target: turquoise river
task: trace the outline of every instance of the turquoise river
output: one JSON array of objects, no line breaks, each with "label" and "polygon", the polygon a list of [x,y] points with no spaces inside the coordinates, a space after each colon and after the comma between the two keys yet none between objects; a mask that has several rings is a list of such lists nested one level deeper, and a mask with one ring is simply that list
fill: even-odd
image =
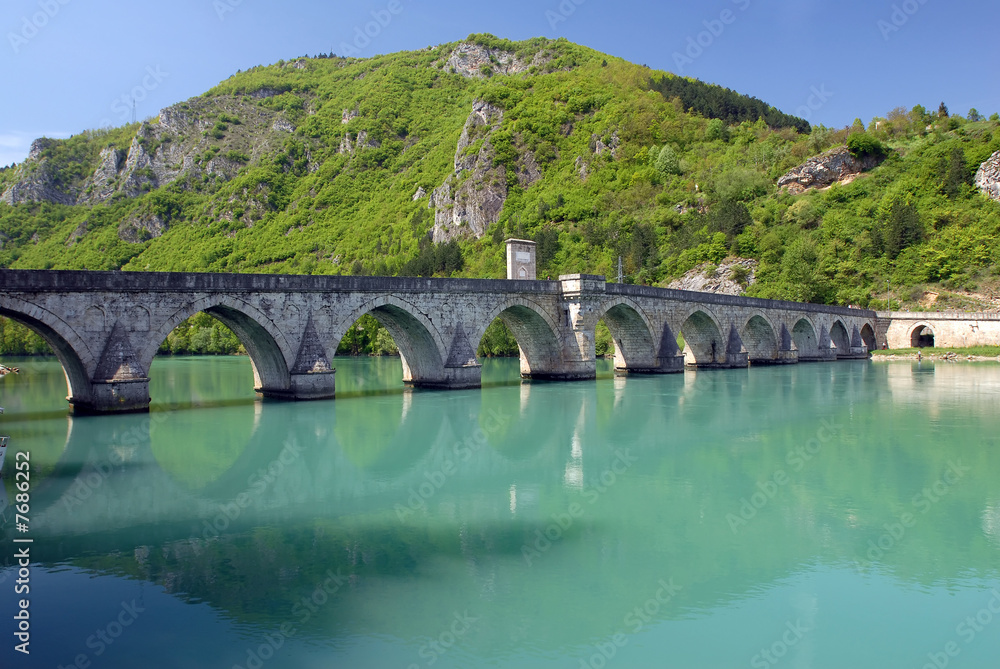
[{"label": "turquoise river", "polygon": [[[157,358],[151,373],[152,412],[142,415],[72,418],[67,411],[65,378],[55,360],[3,361],[22,370],[0,381],[0,433],[10,436],[0,506],[6,505],[0,537],[0,667],[151,668],[663,668],[996,669],[1000,660],[1000,365],[990,363],[841,362],[617,378],[603,360],[596,382],[520,383],[516,360],[486,360],[481,391],[413,391],[402,388],[399,359],[336,359],[338,400],[288,403],[256,399],[248,358]],[[19,451],[30,455],[30,506],[27,533],[17,529],[15,463]],[[22,599],[28,600],[30,656],[17,651]],[[31,566],[21,573],[16,554],[28,545]]]}]

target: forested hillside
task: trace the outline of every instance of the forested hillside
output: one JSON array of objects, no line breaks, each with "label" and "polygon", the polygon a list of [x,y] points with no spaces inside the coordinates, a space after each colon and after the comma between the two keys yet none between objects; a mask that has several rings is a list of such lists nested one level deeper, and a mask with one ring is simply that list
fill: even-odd
[{"label": "forested hillside", "polygon": [[[587,271],[614,277],[619,255],[629,282],[662,285],[704,263],[716,264],[731,255],[760,261],[747,293],[755,296],[884,307],[887,281],[897,298],[918,300],[929,286],[939,293],[990,292],[1000,267],[1000,206],[972,185],[975,171],[1000,148],[1000,118],[911,107],[842,130],[809,125],[754,98],[630,63],[563,40],[510,41],[475,34],[463,42],[362,60],[323,55],[251,68],[141,124],[36,142],[29,160],[0,172],[0,267],[503,277],[505,237],[536,239],[541,276]],[[778,179],[810,158],[844,144],[871,168],[824,188],[778,189]],[[213,341],[220,352],[239,345],[220,334]],[[7,324],[0,338],[28,339]]]}]

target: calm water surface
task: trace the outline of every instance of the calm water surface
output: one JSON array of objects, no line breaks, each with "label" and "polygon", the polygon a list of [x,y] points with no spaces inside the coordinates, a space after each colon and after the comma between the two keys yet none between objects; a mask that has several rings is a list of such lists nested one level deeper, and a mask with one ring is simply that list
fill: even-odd
[{"label": "calm water surface", "polygon": [[[845,362],[616,379],[605,364],[597,382],[518,384],[516,360],[488,361],[483,390],[438,392],[404,391],[399,360],[338,359],[337,401],[286,403],[255,400],[246,358],[158,359],[152,369],[150,415],[74,418],[66,416],[65,380],[55,361],[22,362],[22,374],[2,381],[0,431],[11,436],[11,449],[31,452],[31,656],[13,652],[14,567],[0,570],[0,666],[126,667],[518,667],[636,667],[997,668],[1000,649],[1000,365]],[[10,566],[16,533],[7,510],[0,554]],[[4,491],[13,502],[10,452]]]}]

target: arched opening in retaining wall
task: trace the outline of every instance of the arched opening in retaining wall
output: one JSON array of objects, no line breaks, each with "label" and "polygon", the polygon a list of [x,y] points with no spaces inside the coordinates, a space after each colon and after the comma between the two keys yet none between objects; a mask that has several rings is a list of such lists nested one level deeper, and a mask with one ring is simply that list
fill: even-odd
[{"label": "arched opening in retaining wall", "polygon": [[705,312],[700,310],[694,312],[685,320],[680,329],[685,345],[684,352],[686,365],[709,364],[719,362],[725,359],[726,349],[726,342],[715,320]]},{"label": "arched opening in retaining wall", "polygon": [[830,329],[830,335],[831,341],[836,349],[838,356],[843,355],[849,355],[851,347],[849,334],[845,326],[840,320],[835,320]]},{"label": "arched opening in retaining wall", "polygon": [[[86,400],[90,395],[90,378],[84,363],[77,351],[68,340],[72,335],[68,331],[66,338],[53,327],[42,321],[28,316],[15,308],[19,306],[29,307],[30,305],[12,305],[5,309],[4,302],[0,297],[0,316],[4,317],[15,323],[26,327],[44,340],[61,364],[66,380],[69,399]],[[83,341],[78,341],[77,346],[83,346]]]},{"label": "arched opening in retaining wall", "polygon": [[741,333],[743,343],[749,355],[750,362],[771,362],[778,358],[778,341],[774,329],[768,321],[758,314],[753,316],[748,322]]},{"label": "arched opening in retaining wall", "polygon": [[877,342],[874,330],[871,325],[866,323],[862,328],[860,332],[862,340],[869,351],[877,350]]},{"label": "arched opening in retaining wall", "polygon": [[635,308],[627,304],[619,303],[606,310],[601,319],[610,333],[613,345],[614,367],[616,371],[626,371],[630,369],[643,369],[655,366],[656,344],[647,322]]},{"label": "arched opening in retaining wall", "polygon": [[818,342],[816,332],[811,322],[807,318],[802,318],[797,321],[792,330],[792,338],[800,359],[812,357],[818,355]]},{"label": "arched opening in retaining wall", "polygon": [[935,345],[935,334],[930,326],[923,324],[919,324],[911,330],[910,339],[910,344],[912,348],[933,348]]}]

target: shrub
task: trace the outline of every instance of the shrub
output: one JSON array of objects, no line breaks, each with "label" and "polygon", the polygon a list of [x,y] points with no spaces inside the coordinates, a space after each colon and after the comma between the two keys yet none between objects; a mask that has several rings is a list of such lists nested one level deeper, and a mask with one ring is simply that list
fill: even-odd
[{"label": "shrub", "polygon": [[879,140],[864,132],[851,134],[847,141],[847,148],[853,155],[860,158],[869,156],[874,157],[881,157],[887,154],[886,148]]}]

